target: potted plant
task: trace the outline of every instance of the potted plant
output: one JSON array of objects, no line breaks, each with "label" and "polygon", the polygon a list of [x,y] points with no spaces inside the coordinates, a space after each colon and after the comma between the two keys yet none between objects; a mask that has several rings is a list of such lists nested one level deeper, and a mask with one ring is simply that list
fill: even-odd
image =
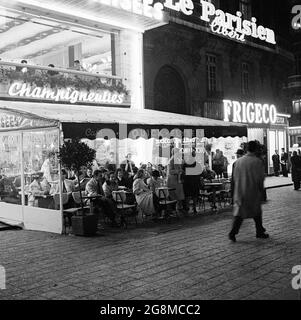
[{"label": "potted plant", "polygon": [[[96,152],[95,150],[89,147],[86,143],[82,142],[78,139],[74,139],[70,141],[65,141],[63,145],[60,148],[58,156],[63,167],[70,170],[74,170],[76,173],[78,184],[79,190],[81,190],[80,183],[79,174],[81,167],[86,166],[84,167],[90,166],[95,158]],[[84,204],[81,191],[80,192],[80,207],[76,216],[72,216],[72,230],[73,234],[80,235],[92,235],[96,233],[97,229],[97,216],[89,212],[89,210],[84,208]]]}]

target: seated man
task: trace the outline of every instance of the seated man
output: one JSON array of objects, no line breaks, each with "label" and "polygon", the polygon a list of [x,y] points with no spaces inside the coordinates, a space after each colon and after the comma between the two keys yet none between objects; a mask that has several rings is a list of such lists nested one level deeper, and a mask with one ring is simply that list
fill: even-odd
[{"label": "seated man", "polygon": [[8,178],[0,175],[0,200],[4,202],[16,204],[21,204],[21,198],[19,194],[18,195],[18,191],[12,181]]},{"label": "seated man", "polygon": [[213,170],[210,170],[209,165],[208,163],[205,163],[205,167],[200,176],[204,179],[207,180],[213,180],[215,178],[216,174]]},{"label": "seated man", "polygon": [[94,202],[96,209],[97,213],[99,213],[99,208],[102,208],[104,210],[104,214],[111,220],[113,226],[116,226],[117,224],[115,220],[116,210],[115,206],[112,200],[106,198],[102,187],[102,174],[100,170],[95,170],[91,179],[87,184],[86,187],[86,191],[87,195],[93,197],[93,196],[98,197],[94,199],[96,200],[90,200]]}]

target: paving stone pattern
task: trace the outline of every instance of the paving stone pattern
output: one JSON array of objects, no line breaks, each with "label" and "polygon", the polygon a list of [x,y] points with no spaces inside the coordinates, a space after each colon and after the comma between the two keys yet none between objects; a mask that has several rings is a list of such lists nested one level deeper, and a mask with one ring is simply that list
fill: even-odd
[{"label": "paving stone pattern", "polygon": [[285,187],[268,190],[268,201],[264,206],[264,224],[270,234],[270,239],[256,239],[253,220],[245,220],[237,239],[237,243],[231,243],[226,236],[231,226],[232,216],[230,211],[211,215],[181,218],[169,224],[162,223],[154,225],[132,227],[127,230],[112,229],[104,231],[96,237],[85,237],[57,235],[43,232],[25,231],[0,231],[0,265],[5,266],[7,278],[7,290],[0,290],[0,299],[59,299],[63,300],[84,299],[110,300],[121,299],[156,299],[160,300],[171,299],[193,300],[230,299],[300,299],[300,293],[291,288],[292,266],[301,264],[301,192],[294,191],[292,187]]}]

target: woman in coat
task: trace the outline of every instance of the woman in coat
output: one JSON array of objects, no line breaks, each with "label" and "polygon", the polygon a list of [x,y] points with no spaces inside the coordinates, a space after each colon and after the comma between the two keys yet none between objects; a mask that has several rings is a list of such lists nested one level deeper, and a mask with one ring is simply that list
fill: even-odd
[{"label": "woman in coat", "polygon": [[145,216],[149,216],[150,215],[155,216],[156,211],[154,201],[154,195],[153,193],[147,186],[144,182],[145,175],[144,170],[140,169],[137,173],[133,185],[133,192],[135,196],[137,204],[142,211]]},{"label": "woman in coat", "polygon": [[298,155],[296,151],[295,152],[294,150],[293,155],[291,158],[291,165],[292,165],[291,169],[292,175],[292,180],[294,183],[294,190],[298,190],[300,189],[301,171],[301,157],[299,156]]},{"label": "woman in coat", "polygon": [[188,212],[189,210],[189,201],[191,197],[193,201],[193,213],[196,214],[197,212],[196,207],[199,194],[200,190],[200,181],[201,177],[200,176],[202,172],[201,167],[195,160],[196,154],[195,150],[193,150],[191,156],[185,161],[184,168],[185,173],[184,178],[184,185],[183,183],[185,198],[185,208]]},{"label": "woman in coat", "polygon": [[177,200],[178,202],[179,208],[183,208],[182,203],[185,198],[183,186],[183,162],[182,157],[178,149],[172,149],[172,157],[171,157],[167,166],[167,187],[175,190],[169,192],[170,198],[173,200]]}]

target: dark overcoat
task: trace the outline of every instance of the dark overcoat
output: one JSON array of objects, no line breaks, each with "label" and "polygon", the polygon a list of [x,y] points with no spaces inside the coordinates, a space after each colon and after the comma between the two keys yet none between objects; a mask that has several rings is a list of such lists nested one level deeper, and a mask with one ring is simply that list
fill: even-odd
[{"label": "dark overcoat", "polygon": [[234,216],[239,216],[243,218],[252,218],[262,215],[261,207],[262,197],[264,190],[264,179],[265,175],[263,162],[253,154],[249,153],[236,161],[233,174],[234,184],[234,190],[233,199],[234,205],[233,212]]}]

